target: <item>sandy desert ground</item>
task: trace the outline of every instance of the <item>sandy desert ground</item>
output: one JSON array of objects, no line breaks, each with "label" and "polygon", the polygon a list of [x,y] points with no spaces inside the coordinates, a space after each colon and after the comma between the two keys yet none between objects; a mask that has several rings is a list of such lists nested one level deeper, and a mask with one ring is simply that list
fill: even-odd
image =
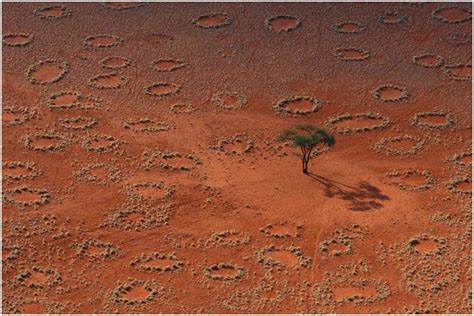
[{"label": "sandy desert ground", "polygon": [[[470,313],[472,306],[471,278],[471,168],[472,164],[471,3],[357,3],[189,4],[155,3],[3,3],[3,211],[3,311],[13,313],[364,313]],[[310,165],[311,175],[302,174],[297,150],[275,140],[277,133],[297,123],[310,123],[325,127],[336,135],[336,146],[321,149]]]}]

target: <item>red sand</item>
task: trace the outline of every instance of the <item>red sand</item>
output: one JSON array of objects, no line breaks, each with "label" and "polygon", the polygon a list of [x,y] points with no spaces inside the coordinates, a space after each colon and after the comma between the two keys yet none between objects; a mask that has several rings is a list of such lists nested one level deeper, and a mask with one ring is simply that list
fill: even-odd
[{"label": "red sand", "polygon": [[[3,105],[35,109],[39,115],[14,126],[3,126],[3,161],[34,162],[42,174],[33,179],[3,180],[3,312],[132,313],[413,313],[469,313],[471,309],[471,180],[449,189],[450,181],[470,174],[468,167],[448,160],[455,155],[471,151],[471,83],[461,79],[471,75],[471,43],[453,45],[454,33],[471,34],[471,21],[447,24],[431,15],[439,4],[362,3],[357,5],[332,3],[268,4],[151,3],[140,6],[103,5],[98,3],[64,3],[72,14],[55,19],[44,19],[34,13],[42,3],[3,3],[3,34],[34,34],[33,41],[21,47],[3,46]],[[297,149],[282,147],[274,138],[281,130],[299,122],[324,126],[328,119],[345,113],[352,114],[375,112],[393,120],[385,129],[335,134],[337,145],[310,161],[310,175],[303,175]],[[388,156],[371,148],[381,139],[408,134],[426,140],[416,154]],[[32,83],[25,74],[29,67],[47,59],[68,63],[68,72],[56,83]],[[280,114],[272,107],[281,100],[297,96],[311,96],[322,102],[321,110],[304,116]],[[433,186],[419,193],[392,184],[397,179],[412,187],[420,185],[419,177],[385,178],[388,171],[427,170],[433,175]],[[440,129],[411,124],[416,113],[447,111],[455,118],[451,127]],[[280,15],[301,18],[301,26],[288,32],[276,32],[264,27],[265,19]],[[373,96],[375,88],[386,85],[405,87],[409,92],[408,99],[386,102]],[[152,268],[174,262],[156,259],[138,268],[131,265],[132,260],[155,253],[174,254],[181,264],[164,271]],[[442,67],[420,67],[412,58],[426,54],[443,57],[444,65],[464,65],[447,71],[460,78],[450,78]],[[236,92],[248,101],[243,107],[218,108],[212,101],[213,95]],[[352,46],[371,53],[369,58],[356,62],[337,59],[333,51]],[[168,130],[150,131],[123,127],[128,119],[170,123]],[[21,207],[21,202],[32,202],[41,195],[6,191],[21,187],[49,191],[48,204]],[[201,164],[180,155],[174,159],[144,156],[145,148],[195,155]],[[63,118],[94,118],[98,124],[74,130],[62,126]],[[184,61],[186,67],[158,73],[151,65],[159,59]],[[100,61],[109,56],[128,58],[130,66],[105,71]],[[230,263],[245,270],[225,269],[213,272],[223,278],[209,278],[204,269],[217,263]],[[66,144],[64,149],[52,151],[27,149],[24,137],[30,135],[33,145]],[[88,81],[103,73],[117,73],[96,82],[108,86],[127,78],[119,88],[101,89]],[[200,24],[219,28],[204,28],[192,23],[192,19],[215,12],[230,15],[230,25],[222,25],[225,15],[201,19]],[[161,183],[173,193],[160,189],[131,189],[126,185],[147,182]],[[378,18],[393,11],[406,18],[399,24],[382,24]],[[35,132],[55,130],[69,141],[34,137]],[[348,128],[370,126],[380,121],[356,120],[340,122]],[[222,143],[224,152],[214,148],[219,140],[245,133],[242,142]],[[438,13],[448,19],[464,18],[467,11],[449,10]],[[33,74],[42,80],[55,76],[53,66]],[[176,114],[169,110],[176,103],[190,104],[189,111]],[[81,175],[84,166],[102,162],[108,166]],[[393,149],[411,147],[413,142],[388,143]],[[78,92],[57,98],[48,106],[49,96],[61,92]],[[259,230],[271,223],[278,238]],[[99,247],[80,248],[92,239],[104,243]],[[213,234],[226,231],[237,232],[219,240]],[[4,175],[24,175],[23,169],[10,169]],[[145,88],[158,83],[168,84],[149,89],[160,96],[147,94]],[[286,20],[272,22],[274,28],[290,26]],[[110,135],[120,143],[101,137],[92,142],[94,135]],[[288,107],[306,109],[311,105],[301,102]],[[137,279],[129,289],[119,290],[119,284],[130,284]],[[431,116],[422,122],[444,123]],[[390,98],[399,96],[397,91],[385,91]],[[6,39],[7,44],[23,40],[14,37]],[[422,61],[430,66],[436,62],[426,57]],[[12,115],[4,115],[3,122],[12,122]],[[261,252],[274,244],[275,252]],[[118,66],[119,60],[110,59],[109,65]],[[29,271],[31,277],[18,277]],[[228,97],[224,103],[237,102]],[[55,10],[43,14],[61,14]],[[414,237],[416,246],[408,245]],[[56,108],[60,104],[75,106]],[[469,3],[458,4],[470,9]]]}]

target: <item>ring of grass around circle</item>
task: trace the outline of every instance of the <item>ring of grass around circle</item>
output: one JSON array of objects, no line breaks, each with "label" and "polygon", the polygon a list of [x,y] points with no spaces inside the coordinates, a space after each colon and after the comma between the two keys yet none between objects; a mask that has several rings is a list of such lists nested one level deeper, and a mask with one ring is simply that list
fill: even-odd
[{"label": "ring of grass around circle", "polygon": [[[472,19],[472,14],[471,10],[465,7],[461,6],[444,5],[436,8],[431,14],[433,18],[439,21],[441,21],[445,23],[461,23],[469,20]],[[442,16],[438,15],[443,9],[456,9],[464,11],[468,13],[469,14],[465,17],[453,20],[449,20],[442,17]]]},{"label": "ring of grass around circle", "polygon": [[[287,33],[291,31],[293,31],[301,27],[301,19],[298,17],[289,15],[281,14],[279,15],[275,15],[265,19],[264,25],[266,29],[267,29],[271,31],[276,32],[280,34],[283,33]],[[275,30],[272,25],[271,22],[276,19],[280,19],[278,18],[290,19],[294,20],[296,24],[280,29],[282,30]]]},{"label": "ring of grass around circle", "polygon": [[3,162],[2,165],[2,169],[9,169],[22,168],[26,169],[30,172],[29,173],[25,175],[20,174],[18,175],[10,175],[3,173],[3,178],[7,180],[31,180],[41,175],[41,171],[37,168],[35,163],[31,162],[13,161],[9,161],[11,162]]},{"label": "ring of grass around circle", "polygon": [[[54,83],[59,81],[64,78],[64,77],[68,71],[69,67],[67,62],[60,62],[53,60],[47,59],[49,60],[42,60],[37,63],[32,65],[27,69],[26,74],[27,77],[30,82],[34,84],[40,84],[42,85]],[[61,71],[53,78],[49,80],[38,80],[34,78],[33,79],[32,73],[38,70],[38,68],[47,64],[59,64]]]},{"label": "ring of grass around circle", "polygon": [[[193,24],[201,28],[208,29],[215,29],[224,27],[230,25],[233,21],[232,17],[226,13],[211,12],[209,13],[200,15],[192,20],[192,24]],[[225,20],[221,23],[220,24],[208,25],[199,24],[200,20],[207,18],[212,18],[217,16],[224,16]]]},{"label": "ring of grass around circle", "polygon": [[[242,278],[245,274],[245,269],[242,267],[235,264],[229,263],[217,263],[209,266],[205,268],[203,272],[206,277],[214,280],[225,281],[235,281]],[[236,271],[236,274],[232,276],[226,275],[217,275],[213,274],[213,272],[217,272],[221,269],[232,269]]]},{"label": "ring of grass around circle", "polygon": [[[384,129],[384,128],[388,127],[391,123],[391,119],[387,117],[381,115],[377,113],[369,112],[363,113],[351,114],[347,113],[328,119],[325,124],[326,126],[334,129],[338,133],[343,134],[347,134],[353,132],[359,133],[360,132],[364,132]],[[376,120],[382,120],[382,123],[375,125],[363,127],[356,127],[354,128],[348,127],[340,129],[332,127],[335,124],[347,120],[351,120],[355,118],[364,118]]]},{"label": "ring of grass around circle", "polygon": [[[184,262],[178,260],[175,254],[169,254],[163,253],[153,252],[149,254],[143,254],[138,258],[135,259],[130,262],[130,266],[142,271],[157,272],[167,272],[176,271],[180,269],[184,266]],[[174,261],[170,264],[165,266],[159,266],[147,265],[148,262],[155,260],[165,260],[168,259]]]},{"label": "ring of grass around circle", "polygon": [[[23,187],[19,187],[11,189],[8,189],[3,192],[3,197],[4,201],[14,205],[22,207],[35,206],[40,206],[48,204],[50,200],[50,196],[47,190],[43,189],[32,189],[28,187],[24,186]],[[38,199],[26,201],[13,199],[13,194],[21,194],[26,193],[39,194],[40,198]]]},{"label": "ring of grass around circle", "polygon": [[422,176],[425,178],[425,182],[419,185],[409,185],[401,181],[391,181],[391,184],[396,185],[400,189],[406,191],[421,192],[425,191],[429,189],[433,186],[435,182],[434,178],[430,172],[426,170],[421,171],[412,169],[408,169],[404,170],[394,170],[385,174],[385,177],[389,178],[395,178],[397,177],[403,179],[412,176]]},{"label": "ring of grass around circle", "polygon": [[[11,47],[23,47],[27,45],[32,43],[34,39],[34,35],[29,33],[7,33],[2,36],[2,41],[3,45]],[[25,38],[25,40],[21,42],[15,43],[11,43],[7,41],[8,38],[13,37],[17,37],[19,36]]]},{"label": "ring of grass around circle", "polygon": [[[430,112],[424,112],[416,113],[413,118],[412,123],[413,126],[417,126],[421,128],[426,130],[437,129],[447,129],[452,127],[453,126],[455,121],[453,116],[449,113],[444,111],[432,111]],[[446,119],[446,123],[440,124],[427,123],[423,123],[422,120],[423,118],[427,118],[429,117],[443,117]]]},{"label": "ring of grass around circle", "polygon": [[[314,97],[308,96],[295,96],[293,97],[279,100],[274,106],[275,111],[279,113],[285,114],[302,115],[310,114],[316,112],[320,110],[322,106],[320,101]],[[289,103],[294,102],[298,102],[301,101],[310,101],[313,105],[311,109],[306,110],[298,109],[290,109],[287,107]]]}]

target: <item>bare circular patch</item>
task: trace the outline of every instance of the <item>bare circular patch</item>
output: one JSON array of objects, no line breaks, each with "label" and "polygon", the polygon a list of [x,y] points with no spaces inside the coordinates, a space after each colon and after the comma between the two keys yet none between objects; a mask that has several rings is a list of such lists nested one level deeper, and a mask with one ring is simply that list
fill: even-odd
[{"label": "bare circular patch", "polygon": [[3,200],[8,203],[18,206],[22,207],[33,206],[40,206],[44,205],[49,204],[50,196],[47,190],[41,189],[32,189],[28,187],[25,186],[12,189],[8,189],[3,192]]},{"label": "bare circular patch", "polygon": [[2,108],[2,116],[3,126],[7,127],[11,127],[20,125],[28,121],[30,118],[34,118],[37,114],[35,110],[30,109],[26,107],[12,106],[7,106]]},{"label": "bare circular patch", "polygon": [[2,40],[4,45],[12,47],[23,47],[33,42],[34,38],[34,34],[24,33],[10,33],[3,35]]},{"label": "bare circular patch", "polygon": [[162,82],[158,82],[145,87],[144,89],[146,94],[153,96],[161,97],[165,96],[174,95],[178,94],[181,89],[181,87],[175,84]]},{"label": "bare circular patch", "polygon": [[145,4],[137,1],[138,2],[112,2],[106,1],[108,2],[103,2],[102,5],[109,9],[116,10],[125,10],[136,9],[143,6]]},{"label": "bare circular patch", "polygon": [[454,117],[450,113],[443,111],[433,111],[431,112],[421,112],[414,115],[412,122],[412,126],[417,126],[423,129],[444,129],[451,128],[454,124]]},{"label": "bare circular patch", "polygon": [[396,24],[400,24],[406,21],[407,19],[407,17],[401,15],[400,13],[396,12],[388,12],[379,17],[379,22],[384,23],[382,24],[387,24],[391,25]]},{"label": "bare circular patch", "polygon": [[136,132],[152,132],[167,131],[174,127],[167,122],[161,121],[156,121],[152,119],[146,118],[141,118],[137,119],[127,119],[123,121],[123,128],[130,129]]},{"label": "bare circular patch", "polygon": [[124,187],[122,191],[134,200],[140,201],[141,200],[153,200],[157,201],[168,200],[173,196],[174,190],[172,186],[168,186],[163,182],[144,181],[142,182],[130,184]]},{"label": "bare circular patch", "polygon": [[432,17],[440,21],[447,23],[459,23],[467,21],[471,19],[472,15],[471,11],[467,8],[462,6],[440,6],[432,12]]},{"label": "bare circular patch", "polygon": [[241,245],[246,244],[249,242],[250,238],[248,234],[242,233],[235,230],[226,230],[218,232],[214,232],[211,236],[209,243],[213,243],[217,244],[221,246],[228,246],[232,247]]},{"label": "bare circular patch", "polygon": [[230,16],[226,13],[218,13],[212,12],[210,13],[201,15],[194,19],[192,21],[193,24],[199,27],[208,29],[209,28],[219,28],[224,27],[231,24],[232,22],[232,17]]},{"label": "bare circular patch", "polygon": [[292,31],[300,27],[301,25],[301,18],[289,15],[276,15],[265,19],[265,23],[264,24],[266,29],[279,33],[284,33]]},{"label": "bare circular patch", "polygon": [[422,234],[422,235],[410,238],[408,242],[407,247],[408,251],[413,255],[428,255],[426,256],[440,255],[446,252],[447,248],[447,240],[443,238],[431,236],[427,234]]},{"label": "bare circular patch", "polygon": [[243,107],[247,104],[247,100],[245,96],[236,92],[221,92],[213,95],[211,100],[215,106],[227,110],[239,109]]},{"label": "bare circular patch", "polygon": [[177,258],[175,254],[171,254],[154,252],[149,254],[143,254],[138,258],[135,259],[130,262],[130,265],[135,268],[142,271],[163,272],[169,272],[178,270],[185,264]]},{"label": "bare circular patch", "polygon": [[99,98],[92,96],[84,96],[78,92],[64,91],[60,91],[62,92],[55,93],[50,96],[47,101],[47,106],[51,109],[82,109],[86,110],[99,108],[101,104],[101,100]]},{"label": "bare circular patch", "polygon": [[408,135],[400,135],[402,136],[385,137],[378,141],[372,148],[379,153],[383,153],[388,156],[405,155],[414,155],[418,153],[423,147],[426,141],[416,136]]},{"label": "bare circular patch", "polygon": [[81,146],[84,149],[88,151],[94,151],[99,153],[108,152],[114,151],[120,147],[121,141],[112,136],[104,134],[94,134],[90,136],[83,139]]},{"label": "bare circular patch", "polygon": [[245,154],[253,152],[255,148],[255,145],[253,139],[249,137],[245,134],[235,134],[234,136],[221,138],[216,144],[209,146],[209,148],[217,151],[225,153],[227,155],[235,155],[239,156]]},{"label": "bare circular patch", "polygon": [[444,68],[444,73],[450,78],[455,80],[470,81],[471,81],[472,75],[472,65],[470,64],[456,64],[454,65],[445,65]]},{"label": "bare circular patch", "polygon": [[74,175],[79,182],[91,182],[104,185],[107,185],[114,182],[119,182],[122,178],[121,171],[114,164],[102,162],[95,163],[91,163],[80,166]]},{"label": "bare circular patch", "polygon": [[347,61],[360,61],[367,60],[370,56],[370,52],[367,51],[362,48],[338,48],[333,52],[335,57],[340,60]]},{"label": "bare circular patch", "polygon": [[242,267],[235,264],[229,263],[218,263],[209,266],[204,269],[204,275],[209,278],[214,280],[225,281],[235,281],[242,278],[245,274],[245,269]]},{"label": "bare circular patch", "polygon": [[287,114],[300,115],[304,115],[316,112],[321,109],[321,102],[317,99],[313,97],[309,96],[295,96],[293,97],[279,100],[274,106],[275,111],[279,113]]},{"label": "bare circular patch", "polygon": [[385,102],[399,102],[408,99],[409,95],[409,91],[407,88],[393,85],[381,85],[376,88],[373,92],[373,96],[377,99],[381,100]]},{"label": "bare circular patch", "polygon": [[129,79],[125,76],[122,76],[117,73],[110,73],[106,74],[101,74],[89,79],[89,83],[88,81],[89,86],[100,89],[117,89],[121,88],[127,83]]},{"label": "bare circular patch", "polygon": [[94,48],[108,48],[116,46],[122,43],[124,41],[121,38],[113,35],[109,35],[102,34],[98,35],[95,35],[86,37],[84,41],[84,44],[89,47]]},{"label": "bare circular patch", "polygon": [[363,24],[362,24],[358,22],[344,21],[346,22],[341,22],[334,25],[333,28],[336,32],[346,34],[354,34],[359,33],[367,29],[366,28]]},{"label": "bare circular patch", "polygon": [[158,168],[175,171],[180,170],[188,171],[203,163],[195,155],[187,153],[173,152],[168,150],[152,149],[147,148],[143,152],[141,158],[143,162],[140,166],[146,170],[150,170],[153,168]]},{"label": "bare circular patch", "polygon": [[70,8],[60,5],[56,5],[54,6],[48,6],[39,8],[34,10],[34,13],[42,19],[53,20],[66,17],[70,15],[71,15],[72,11]]},{"label": "bare circular patch", "polygon": [[95,238],[92,238],[79,242],[74,243],[70,246],[76,249],[76,255],[81,258],[88,258],[92,260],[103,259],[108,259],[115,256],[119,254],[120,249],[112,244]]},{"label": "bare circular patch", "polygon": [[391,171],[385,174],[385,177],[389,178],[390,180],[389,184],[397,186],[400,190],[406,190],[416,192],[420,192],[425,191],[431,188],[434,184],[434,178],[429,171],[425,170],[421,171],[419,170],[407,169],[402,171],[398,170]]},{"label": "bare circular patch", "polygon": [[449,191],[455,193],[463,195],[472,195],[472,181],[469,175],[464,177],[460,177],[454,178],[449,180],[448,186],[447,186]]},{"label": "bare circular patch", "polygon": [[171,112],[175,114],[190,114],[196,111],[197,110],[192,104],[188,103],[175,103],[177,104],[173,104],[170,108],[170,112]]},{"label": "bare circular patch", "polygon": [[457,46],[459,46],[471,43],[472,39],[471,38],[471,34],[470,34],[463,32],[456,31],[454,32],[448,33],[448,35],[446,37],[447,41],[451,44]]},{"label": "bare circular patch", "polygon": [[37,168],[35,163],[31,162],[12,161],[10,162],[2,162],[2,169],[3,179],[10,180],[27,180],[25,179],[31,180],[41,175],[41,171]]},{"label": "bare circular patch", "polygon": [[62,282],[61,274],[54,269],[48,268],[43,269],[35,266],[31,269],[23,272],[18,275],[16,279],[21,284],[27,286],[31,288],[43,288],[50,287],[61,284]]},{"label": "bare circular patch", "polygon": [[29,81],[34,84],[47,84],[54,83],[62,79],[68,70],[68,64],[65,62],[60,62],[52,60],[45,60],[37,63],[29,67],[26,74]]},{"label": "bare circular patch", "polygon": [[109,69],[119,69],[128,67],[131,63],[129,59],[123,57],[111,56],[107,56],[99,61],[100,65],[104,68]]},{"label": "bare circular patch", "polygon": [[62,126],[67,129],[78,130],[85,130],[90,128],[97,124],[97,120],[95,119],[96,118],[79,116],[79,117],[62,118],[60,121]]},{"label": "bare circular patch", "polygon": [[368,113],[349,114],[349,113],[344,114],[331,118],[326,122],[326,126],[330,127],[338,133],[344,134],[354,132],[363,132],[383,129],[387,127],[391,124],[391,120],[387,117],[381,115],[377,113],[368,112]]},{"label": "bare circular patch", "polygon": [[150,66],[152,70],[160,72],[169,72],[182,68],[186,66],[186,63],[178,59],[164,58],[153,61]]},{"label": "bare circular patch", "polygon": [[120,303],[128,305],[141,304],[145,304],[154,300],[155,297],[159,294],[159,290],[164,290],[156,285],[155,283],[150,281],[132,280],[131,282],[122,284],[117,287],[112,293],[113,298],[115,303]]},{"label": "bare circular patch", "polygon": [[69,139],[66,135],[50,130],[52,131],[41,131],[25,135],[25,136],[21,138],[21,142],[29,149],[42,152],[53,151],[58,151],[63,149],[67,147],[70,143]]},{"label": "bare circular patch", "polygon": [[257,260],[258,262],[268,266],[276,267],[291,268],[299,268],[297,267],[310,268],[312,261],[310,257],[305,257],[303,251],[298,247],[293,246],[276,248],[276,247],[272,245],[270,246],[266,246],[256,252]]},{"label": "bare circular patch", "polygon": [[438,55],[427,53],[429,54],[425,54],[414,56],[413,58],[413,62],[417,65],[422,66],[428,68],[434,68],[438,67],[442,65],[444,61],[442,57]]},{"label": "bare circular patch", "polygon": [[173,204],[168,204],[156,206],[151,204],[149,200],[140,200],[138,201],[131,201],[134,203],[122,205],[110,213],[108,219],[99,226],[102,227],[118,227],[126,230],[133,229],[138,231],[142,230],[155,228],[167,224],[171,213],[173,209]]}]

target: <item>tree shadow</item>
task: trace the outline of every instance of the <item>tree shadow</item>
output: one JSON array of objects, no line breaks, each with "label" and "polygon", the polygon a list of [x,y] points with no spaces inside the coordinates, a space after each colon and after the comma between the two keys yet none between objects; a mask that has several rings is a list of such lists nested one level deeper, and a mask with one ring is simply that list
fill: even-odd
[{"label": "tree shadow", "polygon": [[380,189],[365,181],[358,183],[356,187],[347,185],[340,182],[328,179],[310,172],[308,172],[308,176],[316,180],[324,186],[324,195],[331,198],[336,197],[349,202],[349,209],[355,211],[366,211],[383,207],[382,201],[390,200],[390,197],[381,193]]}]

